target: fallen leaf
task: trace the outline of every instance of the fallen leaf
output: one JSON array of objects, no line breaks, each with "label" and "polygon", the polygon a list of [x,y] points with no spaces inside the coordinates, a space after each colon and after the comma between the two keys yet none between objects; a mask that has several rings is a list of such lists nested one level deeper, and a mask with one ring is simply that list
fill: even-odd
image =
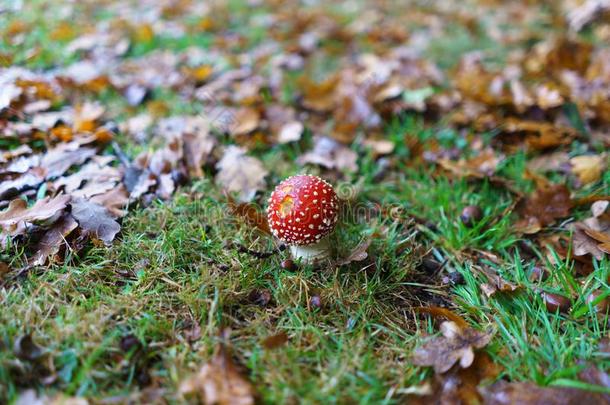
[{"label": "fallen leaf", "polygon": [[180,394],[184,396],[189,395],[194,395],[200,398],[201,402],[210,405],[251,405],[255,403],[255,398],[254,389],[251,384],[238,370],[226,348],[221,345],[217,350],[216,353],[208,363],[204,364],[198,372],[181,383],[179,389]]},{"label": "fallen leaf", "polygon": [[349,171],[357,171],[357,153],[332,138],[319,136],[314,139],[314,149],[308,152],[299,157],[297,161],[300,165],[309,164],[319,165],[329,169],[333,169]]},{"label": "fallen leaf", "polygon": [[466,369],[459,367],[454,367],[446,373],[442,374],[435,374],[434,378],[423,386],[421,391],[413,390],[415,392],[407,396],[407,403],[420,405],[435,404],[478,404],[484,402],[478,387],[484,385],[486,381],[493,381],[500,374],[502,367],[492,361],[490,356],[486,352],[477,353],[472,365]]},{"label": "fallen leaf", "polygon": [[206,158],[211,154],[217,143],[217,139],[210,134],[210,127],[208,121],[202,122],[199,121],[195,122],[190,122],[187,126],[186,131],[183,136],[183,143],[185,162],[190,175],[196,178],[203,177],[203,172],[202,168]]},{"label": "fallen leaf", "polygon": [[232,197],[227,195],[229,211],[234,215],[236,215],[244,219],[249,225],[254,227],[267,234],[271,235],[266,213],[260,211],[257,206],[249,203],[236,203]]},{"label": "fallen leaf", "polygon": [[126,189],[123,184],[105,193],[96,195],[89,200],[106,208],[111,215],[115,218],[123,217],[126,213],[125,209],[129,203],[129,196]]},{"label": "fallen leaf", "polygon": [[89,403],[86,398],[78,397],[70,397],[62,395],[56,395],[52,397],[44,395],[38,396],[36,390],[32,389],[28,389],[21,392],[13,405],[88,405]]},{"label": "fallen leaf", "polygon": [[537,233],[543,227],[551,224],[557,219],[569,216],[572,205],[570,192],[565,185],[553,185],[545,188],[537,189],[534,193],[523,200],[517,206],[517,211],[522,218],[514,225],[519,231],[529,234]]},{"label": "fallen leaf", "polygon": [[260,115],[258,111],[252,108],[243,108],[238,110],[232,118],[232,120],[229,131],[232,135],[236,136],[248,134],[258,128],[260,124]]},{"label": "fallen leaf", "polygon": [[460,316],[456,314],[447,308],[444,308],[436,306],[430,306],[426,307],[416,307],[415,311],[419,313],[425,313],[431,315],[436,318],[440,318],[448,320],[453,322],[457,324],[461,328],[467,328],[468,324],[466,320]]},{"label": "fallen leaf", "polygon": [[265,349],[270,350],[284,346],[288,341],[288,336],[286,332],[280,332],[280,333],[273,335],[266,338],[262,341],[262,345]]},{"label": "fallen leaf", "polygon": [[530,171],[535,172],[540,172],[544,173],[548,172],[559,171],[563,169],[570,161],[568,153],[561,151],[556,151],[558,152],[546,153],[538,156],[528,161],[527,166]]},{"label": "fallen leaf", "polygon": [[62,143],[47,152],[41,160],[40,166],[45,170],[47,179],[52,179],[62,175],[72,166],[81,164],[96,154],[96,149],[91,147],[84,147],[80,142],[74,141],[75,142]]},{"label": "fallen leaf", "polygon": [[572,238],[573,248],[573,254],[576,256],[582,256],[590,254],[598,260],[602,260],[605,253],[610,255],[610,213],[606,213],[607,209],[610,205],[610,201],[600,200],[592,204],[591,209],[593,216],[582,221],[573,223],[569,227],[573,232]]},{"label": "fallen leaf", "polygon": [[353,262],[357,262],[365,260],[368,256],[367,250],[370,245],[372,241],[372,237],[369,236],[364,240],[357,245],[347,256],[339,261],[338,264],[340,266],[346,265]]},{"label": "fallen leaf", "polygon": [[569,162],[572,167],[572,171],[578,178],[582,185],[586,185],[598,181],[605,170],[607,166],[607,156],[603,155],[589,155],[579,156],[571,158]]},{"label": "fallen leaf", "polygon": [[[597,392],[590,390],[565,387],[542,387],[530,382],[509,382],[501,380],[487,387],[482,387],[480,390],[483,396],[485,404],[494,405],[507,405],[511,404],[530,405],[544,404],[546,405],[579,404],[605,404],[610,403],[610,395],[607,390],[605,392]],[[610,376],[595,367],[591,367],[584,370],[580,375],[584,382],[591,384],[599,385],[606,389],[610,388]]]},{"label": "fallen leaf", "polygon": [[503,157],[496,154],[492,149],[488,148],[479,153],[477,156],[467,159],[462,159],[455,161],[445,158],[438,159],[437,162],[440,166],[458,176],[463,177],[472,177],[479,178],[492,176],[495,172],[498,165],[503,159]]},{"label": "fallen leaf", "polygon": [[279,131],[278,138],[278,143],[286,143],[299,141],[304,130],[304,127],[302,123],[298,121],[292,121],[283,125]]},{"label": "fallen leaf", "polygon": [[102,241],[105,245],[110,245],[114,239],[116,235],[120,230],[120,226],[112,217],[104,207],[95,203],[82,198],[77,198],[71,202],[72,209],[71,213],[76,220],[83,231]]},{"label": "fallen leaf", "polygon": [[487,297],[490,297],[498,293],[503,293],[507,294],[512,293],[520,289],[521,286],[508,281],[503,278],[490,268],[483,266],[473,266],[473,269],[476,269],[482,273],[486,277],[488,281],[480,284],[480,288]]},{"label": "fallen leaf", "polygon": [[66,214],[61,218],[48,230],[45,233],[38,243],[34,246],[33,250],[35,251],[34,255],[28,258],[28,265],[35,266],[46,264],[48,258],[56,254],[66,241],[66,237],[77,228],[78,224],[70,214]]},{"label": "fallen leaf", "polygon": [[440,328],[442,336],[430,339],[414,351],[413,356],[413,363],[420,366],[433,366],[436,373],[446,373],[458,360],[461,368],[467,368],[473,363],[475,355],[474,349],[479,349],[485,347],[491,340],[493,333],[489,332],[481,332],[468,327],[461,328],[457,323],[450,321],[446,321],[441,324]]},{"label": "fallen leaf", "polygon": [[24,233],[28,224],[34,224],[42,226],[49,225],[55,222],[62,214],[67,205],[70,201],[71,197],[67,195],[60,195],[52,199],[46,197],[36,202],[32,207],[28,208],[27,204],[24,200],[20,199],[13,200],[9,205],[8,209],[0,214],[0,226],[3,230],[0,234],[0,240],[5,240],[6,237],[19,235]]},{"label": "fallen leaf", "polygon": [[261,161],[253,157],[247,156],[245,149],[232,145],[226,149],[223,157],[216,165],[218,172],[215,179],[226,191],[238,193],[238,199],[242,202],[247,202],[253,199],[257,191],[265,188],[265,182],[264,180],[268,173]]}]

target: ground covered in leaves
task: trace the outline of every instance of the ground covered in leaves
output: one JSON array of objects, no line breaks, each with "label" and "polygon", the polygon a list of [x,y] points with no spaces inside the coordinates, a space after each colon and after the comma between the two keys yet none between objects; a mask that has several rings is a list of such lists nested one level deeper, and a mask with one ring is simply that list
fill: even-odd
[{"label": "ground covered in leaves", "polygon": [[[370,1],[328,2],[306,1],[16,1],[0,6],[0,402],[91,403],[414,403],[610,403],[610,333],[610,171],[610,4],[606,0],[414,2]],[[296,173],[316,173],[334,185],[341,201],[341,219],[333,236],[334,256],[329,262],[310,267],[289,261],[288,251],[269,235],[263,207],[275,184]]]}]

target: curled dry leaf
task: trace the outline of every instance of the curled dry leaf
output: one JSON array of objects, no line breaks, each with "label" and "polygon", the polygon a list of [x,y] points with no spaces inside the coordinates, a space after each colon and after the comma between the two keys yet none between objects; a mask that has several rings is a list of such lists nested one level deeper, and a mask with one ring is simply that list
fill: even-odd
[{"label": "curled dry leaf", "polygon": [[413,358],[414,364],[421,366],[433,366],[436,373],[446,373],[458,360],[461,368],[467,368],[473,363],[475,355],[474,349],[479,349],[485,347],[491,340],[493,333],[489,332],[481,332],[468,327],[460,327],[457,323],[450,321],[446,321],[441,324],[440,328],[442,336],[437,337],[430,339],[414,351]]},{"label": "curled dry leaf", "polygon": [[47,197],[37,201],[32,207],[28,208],[27,204],[24,200],[20,199],[13,200],[9,205],[8,209],[0,214],[0,226],[3,230],[0,234],[0,240],[4,243],[8,237],[13,237],[25,233],[26,228],[29,224],[33,224],[41,226],[47,226],[55,222],[61,215],[70,200],[70,196],[66,195],[60,195],[52,199]]},{"label": "curled dry leaf", "polygon": [[184,396],[195,395],[205,404],[212,405],[251,405],[255,403],[255,395],[253,386],[238,370],[226,348],[220,346],[217,352],[209,362],[203,365],[197,373],[182,382],[179,389],[180,394]]},{"label": "curled dry leaf", "polygon": [[238,193],[238,197],[241,202],[247,202],[252,200],[257,191],[262,189],[266,186],[264,180],[268,173],[259,159],[246,155],[246,151],[242,148],[235,146],[229,146],[225,151],[224,155],[220,161],[216,165],[218,172],[216,176],[216,181],[228,191]]},{"label": "curled dry leaf", "polygon": [[576,256],[582,256],[590,254],[597,259],[601,260],[605,254],[610,254],[610,212],[607,211],[610,205],[610,201],[601,200],[592,204],[591,209],[593,216],[582,221],[571,224],[571,228],[573,231],[572,239],[573,245],[573,254]]}]

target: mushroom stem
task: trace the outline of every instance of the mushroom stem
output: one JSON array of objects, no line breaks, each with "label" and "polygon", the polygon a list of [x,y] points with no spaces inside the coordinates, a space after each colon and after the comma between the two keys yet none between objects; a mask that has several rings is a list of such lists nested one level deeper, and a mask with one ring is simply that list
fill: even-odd
[{"label": "mushroom stem", "polygon": [[305,264],[311,264],[328,258],[330,253],[330,249],[329,236],[327,235],[315,243],[307,245],[291,245],[290,248],[293,258],[300,261]]}]

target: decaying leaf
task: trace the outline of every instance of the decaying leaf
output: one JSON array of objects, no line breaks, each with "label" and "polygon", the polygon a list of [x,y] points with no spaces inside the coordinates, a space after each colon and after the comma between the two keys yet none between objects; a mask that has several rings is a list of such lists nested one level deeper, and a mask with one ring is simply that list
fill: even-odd
[{"label": "decaying leaf", "polygon": [[493,335],[493,332],[481,332],[468,327],[461,327],[454,322],[450,321],[446,321],[441,324],[440,328],[442,336],[430,339],[414,351],[413,356],[413,363],[420,366],[433,366],[436,373],[446,373],[458,360],[461,368],[467,368],[473,363],[475,355],[474,349],[479,349],[485,347],[490,341]]},{"label": "decaying leaf", "polygon": [[573,254],[576,256],[582,256],[590,254],[597,259],[601,260],[605,254],[610,254],[610,212],[607,211],[610,205],[610,201],[601,200],[592,204],[591,209],[593,216],[581,222],[575,222],[569,226],[573,231]]},{"label": "decaying leaf", "polygon": [[113,218],[105,208],[97,204],[82,198],[77,198],[71,202],[72,209],[71,213],[76,220],[83,231],[99,239],[107,245],[110,245],[116,235],[120,230],[120,226]]},{"label": "decaying leaf", "polygon": [[238,370],[226,348],[220,346],[216,353],[208,363],[204,364],[198,372],[182,382],[179,389],[180,394],[184,396],[193,395],[199,397],[202,403],[212,405],[251,405],[255,403],[255,393],[252,385]]},{"label": "decaying leaf", "polygon": [[515,404],[530,405],[540,404],[551,405],[576,404],[605,404],[610,403],[610,396],[608,389],[610,386],[610,376],[595,367],[590,367],[580,372],[580,378],[586,383],[596,385],[605,390],[605,392],[596,392],[591,390],[563,387],[542,387],[530,382],[515,382],[499,381],[488,387],[484,387],[480,389],[486,404],[495,405]]},{"label": "decaying leaf", "polygon": [[43,236],[34,247],[35,254],[28,259],[28,264],[33,266],[45,264],[48,258],[56,254],[66,241],[66,237],[77,228],[78,224],[70,214],[66,214],[55,223],[51,228],[47,230]]},{"label": "decaying leaf", "polygon": [[266,338],[262,341],[262,345],[265,349],[270,350],[284,346],[288,341],[288,336],[286,332],[280,332],[280,333],[273,335]]},{"label": "decaying leaf", "polygon": [[250,225],[271,236],[271,233],[266,214],[260,211],[257,207],[252,204],[246,203],[236,203],[232,197],[227,195],[229,211],[234,215],[236,215],[242,218]]},{"label": "decaying leaf", "polygon": [[231,146],[226,149],[223,157],[216,165],[218,172],[216,176],[216,181],[228,191],[238,193],[238,197],[241,202],[247,202],[253,199],[257,191],[262,189],[266,186],[264,180],[268,173],[261,161],[256,158],[247,155],[245,150],[236,146]]},{"label": "decaying leaf", "polygon": [[442,374],[435,374],[432,380],[427,382],[421,387],[413,387],[416,389],[410,389],[413,393],[407,396],[407,403],[419,405],[438,404],[476,404],[483,403],[483,398],[479,387],[484,386],[487,381],[494,381],[502,370],[501,366],[493,362],[490,356],[486,352],[477,353],[472,365],[468,368],[454,367],[446,373]]},{"label": "decaying leaf", "polygon": [[52,199],[48,197],[37,201],[33,206],[28,208],[26,201],[19,199],[13,200],[6,211],[0,213],[0,226],[3,230],[0,234],[0,240],[6,241],[6,238],[23,234],[28,226],[32,225],[47,226],[53,223],[60,217],[70,200],[70,196],[66,195],[60,195]]},{"label": "decaying leaf", "polygon": [[517,212],[521,215],[521,220],[515,225],[518,230],[524,233],[530,234],[537,233],[543,227],[551,224],[557,219],[568,216],[572,207],[572,202],[570,196],[570,192],[565,185],[553,185],[548,187],[536,190],[533,194],[519,203],[517,207]]}]

